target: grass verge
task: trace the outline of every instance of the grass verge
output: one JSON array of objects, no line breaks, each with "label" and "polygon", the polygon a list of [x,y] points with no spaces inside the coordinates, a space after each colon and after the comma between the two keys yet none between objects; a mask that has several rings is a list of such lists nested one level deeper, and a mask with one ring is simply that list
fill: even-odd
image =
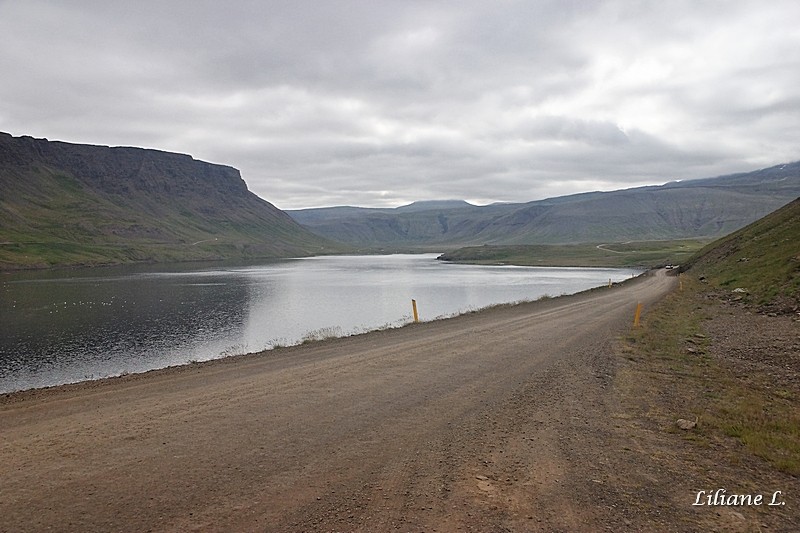
[{"label": "grass verge", "polygon": [[[763,459],[779,472],[800,476],[800,393],[796,371],[774,363],[769,353],[770,345],[756,345],[746,327],[728,327],[724,334],[726,344],[744,347],[735,358],[719,347],[723,333],[708,335],[711,325],[730,321],[731,312],[722,301],[696,281],[684,275],[683,290],[674,292],[647,315],[640,328],[633,330],[624,341],[621,352],[626,361],[621,370],[628,397],[647,403],[646,416],[662,428],[680,435],[704,450],[713,449],[715,454],[724,456],[733,464],[746,464],[753,455]],[[768,317],[737,310],[739,325],[751,322],[761,328],[766,320],[782,320],[779,330],[792,322],[788,317]],[[674,422],[679,418],[698,421],[697,426],[689,431],[679,430]],[[795,332],[785,331],[790,343]]]}]

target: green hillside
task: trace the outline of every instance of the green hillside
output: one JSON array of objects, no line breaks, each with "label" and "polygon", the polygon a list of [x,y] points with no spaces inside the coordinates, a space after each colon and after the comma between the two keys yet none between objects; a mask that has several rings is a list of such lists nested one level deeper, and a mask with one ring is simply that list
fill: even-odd
[{"label": "green hillside", "polygon": [[757,221],[709,245],[701,250],[684,265],[684,269],[689,269],[712,286],[731,291],[739,289],[747,292],[736,292],[747,301],[783,312],[796,312],[800,307],[800,197],[784,207]]},{"label": "green hillside", "polygon": [[689,258],[708,241],[698,239],[675,240],[633,241],[622,243],[545,245],[489,245],[460,248],[440,255],[438,259],[444,261],[477,264],[509,264],[525,266],[536,266],[635,267],[651,268],[660,266],[680,264]]},{"label": "green hillside", "polygon": [[[629,406],[628,411],[643,430],[638,441],[647,449],[662,450],[672,442],[679,450],[672,457],[686,457],[680,468],[682,478],[699,480],[694,483],[700,486],[708,480],[709,467],[697,464],[697,457],[704,457],[713,449],[713,477],[718,486],[763,486],[795,483],[800,472],[800,365],[798,360],[796,316],[800,309],[800,197],[779,210],[701,249],[680,268],[685,272],[677,289],[647,311],[640,327],[634,327],[621,347],[616,381]],[[693,421],[694,428],[678,429],[677,419]],[[797,530],[788,525],[776,529]]]},{"label": "green hillside", "polygon": [[344,207],[288,211],[293,218],[319,235],[355,246],[379,248],[418,247],[451,248],[460,246],[569,244],[686,239],[715,239],[736,230],[784,205],[800,195],[800,161],[747,173],[608,192],[592,192],[520,204],[500,204],[476,206],[461,202],[423,203],[412,204],[413,208],[379,209]]},{"label": "green hillside", "polygon": [[0,134],[0,269],[154,261],[174,261],[266,257],[302,256],[337,251],[343,248],[307,231],[281,211],[249,192],[237,169],[195,160],[189,156],[152,150],[79,145]]}]

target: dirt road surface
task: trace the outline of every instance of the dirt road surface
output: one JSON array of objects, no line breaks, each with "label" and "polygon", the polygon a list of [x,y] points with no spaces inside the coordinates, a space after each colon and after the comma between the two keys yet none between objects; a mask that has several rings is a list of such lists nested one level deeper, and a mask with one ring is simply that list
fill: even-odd
[{"label": "dirt road surface", "polygon": [[8,395],[0,399],[0,531],[586,531],[635,529],[637,519],[625,510],[627,496],[609,488],[619,463],[614,441],[608,439],[608,388],[615,373],[611,345],[630,328],[637,301],[648,307],[672,288],[676,280],[660,271],[613,288],[466,315],[456,318],[141,375]]}]

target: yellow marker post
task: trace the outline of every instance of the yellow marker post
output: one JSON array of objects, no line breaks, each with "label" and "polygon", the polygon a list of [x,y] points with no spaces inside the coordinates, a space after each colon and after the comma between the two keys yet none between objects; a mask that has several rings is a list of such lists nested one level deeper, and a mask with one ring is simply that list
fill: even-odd
[{"label": "yellow marker post", "polygon": [[637,305],[635,313],[633,326],[637,328],[640,324],[640,317],[642,309],[642,304],[640,301]]},{"label": "yellow marker post", "polygon": [[416,300],[412,298],[412,304],[414,323],[419,322],[419,318],[418,313]]}]

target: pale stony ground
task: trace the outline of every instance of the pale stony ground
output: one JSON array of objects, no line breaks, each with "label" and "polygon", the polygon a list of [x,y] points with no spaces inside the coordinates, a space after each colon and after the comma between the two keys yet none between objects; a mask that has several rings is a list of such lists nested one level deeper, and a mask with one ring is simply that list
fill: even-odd
[{"label": "pale stony ground", "polygon": [[[135,376],[4,396],[0,405],[0,530],[18,531],[344,531],[690,531],[738,520],[735,515],[702,515],[691,504],[697,480],[679,468],[693,450],[669,433],[647,425],[646,409],[629,396],[617,343],[629,328],[637,301],[647,309],[675,284],[661,273],[615,287],[557,299],[490,310],[452,319]],[[712,453],[699,464],[714,463]]]}]

